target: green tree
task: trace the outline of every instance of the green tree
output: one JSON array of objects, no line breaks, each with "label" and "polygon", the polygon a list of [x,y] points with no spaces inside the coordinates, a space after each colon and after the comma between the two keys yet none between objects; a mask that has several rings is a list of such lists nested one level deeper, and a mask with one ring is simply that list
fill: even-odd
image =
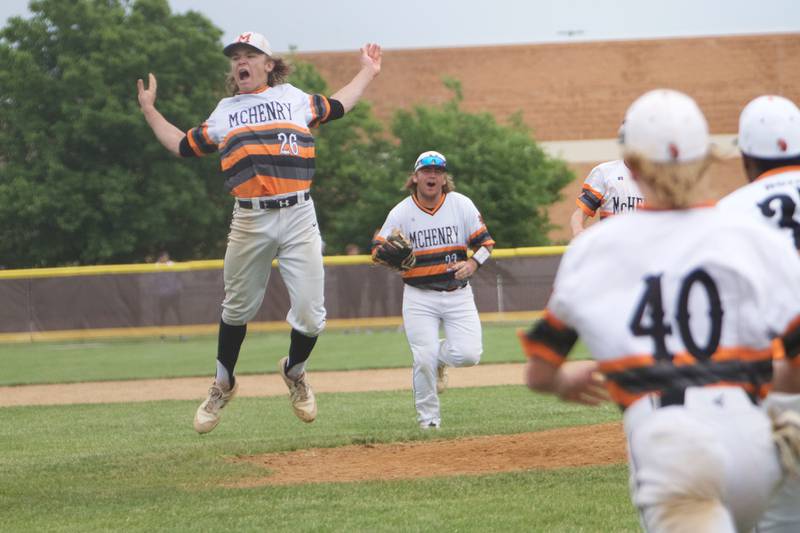
[{"label": "green tree", "polygon": [[[366,253],[369,249],[373,234],[382,224],[389,209],[404,195],[399,188],[403,185],[395,180],[397,164],[396,149],[387,137],[380,122],[374,116],[368,103],[361,101],[344,118],[323,125],[314,132],[317,158],[313,190],[319,223],[326,246],[326,254],[341,254],[349,243],[356,244]],[[306,91],[330,95],[327,85],[313,66],[294,57],[292,63],[294,69],[289,82]]]},{"label": "green tree", "polygon": [[137,262],[164,246],[177,258],[218,256],[222,251],[230,202],[223,189],[217,158],[187,162],[174,158],[155,141],[138,108],[135,81],[153,71],[159,80],[159,108],[170,121],[186,129],[203,121],[222,94],[226,62],[219,50],[220,31],[199,13],[172,14],[166,0],[37,0],[30,3],[31,19],[12,18],[0,34],[0,236],[0,264],[11,267],[120,262]]},{"label": "green tree", "polygon": [[445,84],[454,92],[453,99],[440,106],[418,106],[411,111],[397,111],[393,119],[392,130],[399,141],[397,152],[405,167],[409,167],[420,153],[427,150],[437,150],[445,155],[455,180],[457,191],[464,193],[476,203],[498,247],[534,246],[548,244],[547,233],[551,227],[545,208],[559,199],[561,189],[575,178],[564,162],[547,156],[533,139],[530,130],[523,124],[520,114],[512,116],[508,125],[501,125],[488,113],[467,113],[460,108],[462,97],[460,83],[454,80],[446,80]]}]

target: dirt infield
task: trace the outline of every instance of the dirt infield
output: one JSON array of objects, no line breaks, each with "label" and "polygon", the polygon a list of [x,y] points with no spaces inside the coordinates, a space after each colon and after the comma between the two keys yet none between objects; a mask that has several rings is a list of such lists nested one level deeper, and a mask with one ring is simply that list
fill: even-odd
[{"label": "dirt infield", "polygon": [[[407,479],[456,475],[472,475],[515,471],[623,463],[625,459],[624,435],[619,422],[514,435],[498,435],[446,440],[430,440],[406,443],[353,445],[336,448],[312,449],[232,459],[260,465],[266,469],[265,475],[241,481],[234,486],[243,488],[267,485]],[[27,405],[52,405],[202,399],[210,378],[181,378],[164,380],[144,380],[8,387],[0,387],[0,407]],[[410,368],[309,373],[316,392],[356,392],[411,389]],[[523,364],[494,364],[462,369],[450,369],[450,388],[496,385],[522,385]],[[286,387],[277,374],[240,376],[240,397],[286,395]]]},{"label": "dirt infield", "polygon": [[[213,377],[147,380],[112,381],[48,385],[0,386],[0,407],[31,405],[52,405],[98,403],[119,403],[164,400],[203,400]],[[411,368],[406,368],[350,371],[309,372],[309,380],[316,393],[409,390],[411,386]],[[468,368],[450,368],[450,388],[500,385],[522,385],[524,364],[487,364]],[[281,378],[276,374],[236,376],[239,383],[239,397],[261,397],[287,395],[287,389]]]},{"label": "dirt infield", "polygon": [[312,449],[239,458],[235,460],[256,464],[268,470],[267,475],[238,482],[232,486],[245,488],[268,485],[408,479],[458,475],[473,475],[526,470],[616,464],[625,462],[625,441],[621,423],[600,424],[513,435],[497,435],[458,439],[391,444],[377,444],[355,445],[336,448]]}]

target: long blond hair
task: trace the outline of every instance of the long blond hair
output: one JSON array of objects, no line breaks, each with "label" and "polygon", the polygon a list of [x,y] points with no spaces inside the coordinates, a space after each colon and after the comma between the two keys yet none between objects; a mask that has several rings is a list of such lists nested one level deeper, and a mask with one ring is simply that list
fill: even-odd
[{"label": "long blond hair", "polygon": [[698,160],[680,163],[676,162],[655,162],[636,154],[628,154],[625,159],[626,163],[635,175],[637,180],[643,182],[651,191],[656,198],[646,198],[646,202],[662,203],[667,207],[680,209],[689,207],[710,198],[706,176],[706,172],[712,163],[719,159],[714,151],[710,151],[708,155]]}]

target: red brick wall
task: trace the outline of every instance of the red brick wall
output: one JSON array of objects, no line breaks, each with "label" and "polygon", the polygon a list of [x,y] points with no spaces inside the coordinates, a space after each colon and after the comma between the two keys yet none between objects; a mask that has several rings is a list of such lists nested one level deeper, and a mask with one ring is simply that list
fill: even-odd
[{"label": "red brick wall", "polygon": [[[800,34],[774,34],[770,35],[530,45],[384,51],[384,69],[364,96],[371,101],[378,116],[386,120],[396,108],[408,108],[418,103],[433,104],[448,100],[449,94],[440,81],[445,75],[462,81],[464,96],[463,107],[469,111],[488,111],[502,119],[519,109],[538,140],[569,140],[613,137],[624,112],[633,99],[647,90],[659,87],[671,87],[686,92],[696,99],[706,114],[713,133],[735,133],[739,111],[752,97],[769,92],[781,94],[800,102]],[[302,58],[316,65],[334,91],[350,80],[358,68],[357,51],[347,52],[299,54]]]}]

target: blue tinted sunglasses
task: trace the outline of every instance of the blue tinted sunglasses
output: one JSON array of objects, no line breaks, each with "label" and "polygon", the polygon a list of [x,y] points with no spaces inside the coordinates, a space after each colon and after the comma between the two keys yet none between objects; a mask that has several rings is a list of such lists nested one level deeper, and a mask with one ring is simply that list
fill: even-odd
[{"label": "blue tinted sunglasses", "polygon": [[439,157],[435,156],[429,156],[420,160],[417,165],[417,170],[418,170],[424,167],[433,166],[439,167],[446,168],[446,161]]}]

